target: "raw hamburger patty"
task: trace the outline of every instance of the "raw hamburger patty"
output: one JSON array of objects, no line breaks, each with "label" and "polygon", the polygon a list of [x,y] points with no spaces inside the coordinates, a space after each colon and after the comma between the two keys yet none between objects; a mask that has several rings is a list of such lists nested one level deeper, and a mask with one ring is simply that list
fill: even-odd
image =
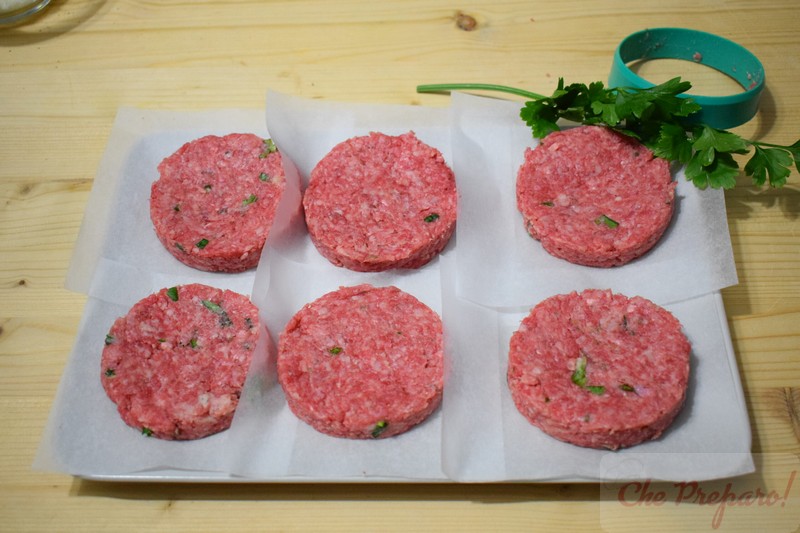
[{"label": "raw hamburger patty", "polygon": [[440,152],[417,139],[413,132],[397,136],[375,133],[350,139],[335,146],[313,169],[303,201],[307,225],[312,241],[322,255],[335,264],[356,271],[381,271],[393,268],[417,268],[427,263],[444,248],[454,231],[457,214],[457,195],[454,175]]},{"label": "raw hamburger patty", "polygon": [[659,437],[675,418],[684,403],[688,383],[690,344],[681,330],[681,324],[668,311],[641,297],[630,298],[604,290],[587,290],[581,293],[554,296],[538,304],[522,322],[510,340],[508,383],[515,406],[530,422],[555,438],[584,447],[618,449]]},{"label": "raw hamburger patty", "polygon": [[285,179],[280,154],[270,139],[264,140],[254,134],[230,134],[223,136],[206,136],[187,143],[159,164],[160,178],[151,186],[150,215],[158,238],[170,253],[182,262],[194,268],[207,271],[236,272],[247,270],[256,266],[274,218],[278,203],[285,186]]},{"label": "raw hamburger patty", "polygon": [[125,316],[116,320],[107,336],[101,359],[101,382],[109,397],[117,406],[120,415],[127,424],[141,430],[144,434],[166,439],[184,440],[201,438],[227,429],[230,425],[259,335],[258,310],[244,295],[199,284],[191,284],[161,290],[137,302]]},{"label": "raw hamburger patty", "polygon": [[596,267],[610,267],[624,264],[644,254],[654,246],[669,225],[673,211],[675,186],[666,160],[654,157],[653,153],[634,139],[600,126],[582,126],[550,134],[534,149],[526,150],[524,162],[518,172],[516,189],[518,210],[522,213],[528,234],[540,240],[546,252],[573,263]]},{"label": "raw hamburger patty", "polygon": [[278,356],[278,376],[289,406],[296,416],[319,431],[333,436],[359,439],[382,438],[405,432],[428,417],[440,404],[443,387],[443,326],[439,316],[416,298],[394,287],[378,288],[366,284],[340,289],[325,295],[304,307],[291,319],[279,339]]}]

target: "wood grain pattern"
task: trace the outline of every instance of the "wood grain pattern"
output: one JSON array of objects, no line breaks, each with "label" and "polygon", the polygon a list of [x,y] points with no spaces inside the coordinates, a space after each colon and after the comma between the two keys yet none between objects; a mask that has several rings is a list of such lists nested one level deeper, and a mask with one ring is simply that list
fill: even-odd
[{"label": "wood grain pattern", "polygon": [[[101,483],[30,470],[87,299],[62,288],[93,180],[118,108],[193,109],[224,107],[263,108],[267,88],[312,98],[444,106],[446,96],[415,94],[416,84],[459,81],[504,83],[547,94],[559,79],[587,82],[606,79],[615,45],[633,31],[656,26],[691,27],[723,35],[750,48],[767,67],[767,86],[758,115],[736,133],[770,142],[789,143],[797,140],[800,108],[797,68],[800,55],[800,15],[795,0],[632,1],[620,0],[537,2],[521,0],[443,2],[436,0],[385,1],[195,0],[53,0],[50,8],[30,23],[0,30],[0,302],[0,525],[7,531],[391,531],[474,531],[595,530],[709,530],[713,508],[672,506],[674,514],[621,506],[612,487],[594,484],[402,485],[213,485]],[[756,189],[742,176],[736,189],[726,193],[729,226],[740,283],[722,291],[748,406],[759,473],[737,485],[784,491],[800,451],[800,172],[781,190]],[[728,528],[787,530],[783,524],[797,515],[799,496],[782,508],[729,509]],[[699,90],[725,92],[731,86],[717,74],[686,66]],[[649,65],[648,76],[670,75],[679,65]],[[474,19],[474,26],[464,27],[464,16]]]},{"label": "wood grain pattern", "polygon": [[800,442],[800,390],[793,387],[786,387],[779,391],[779,398],[782,402],[783,406],[782,415],[789,423],[793,433],[798,442]]}]

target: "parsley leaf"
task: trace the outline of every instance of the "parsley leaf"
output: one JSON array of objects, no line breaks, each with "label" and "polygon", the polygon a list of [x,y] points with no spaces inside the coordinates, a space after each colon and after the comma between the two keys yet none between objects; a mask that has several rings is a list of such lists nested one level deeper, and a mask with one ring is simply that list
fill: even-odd
[{"label": "parsley leaf", "polygon": [[720,152],[729,152],[742,153],[747,150],[747,144],[743,139],[736,135],[726,131],[713,128],[709,126],[703,125],[700,129],[700,133],[692,143],[692,147],[696,150],[713,149]]},{"label": "parsley leaf", "polygon": [[[776,187],[780,187],[784,185],[788,176],[791,172],[790,168],[792,163],[792,153],[778,148],[763,148],[756,145],[754,148],[754,155],[748,162],[745,167],[745,172],[752,177],[755,184],[759,185],[763,185],[768,179],[771,186]],[[797,155],[794,156],[795,161],[798,161]]]},{"label": "parsley leaf", "polygon": [[796,168],[800,173],[800,139],[792,145],[787,147],[787,149],[790,153],[795,162]]},{"label": "parsley leaf", "polygon": [[693,145],[686,135],[684,128],[678,125],[672,124],[663,124],[660,129],[660,134],[653,149],[654,154],[658,157],[670,160],[675,160],[684,164],[688,163],[692,156]]},{"label": "parsley leaf", "polygon": [[617,124],[620,120],[617,110],[617,106],[615,102],[605,102],[601,100],[596,100],[591,103],[592,112],[600,116],[603,122],[609,124]]},{"label": "parsley leaf", "polygon": [[526,102],[524,107],[520,112],[520,116],[527,125],[532,128],[533,136],[541,138],[551,133],[560,129],[556,124],[558,117],[557,111],[539,102]]},{"label": "parsley leaf", "polygon": [[709,186],[713,188],[731,188],[735,186],[736,180],[738,173],[738,165],[731,155],[727,153],[715,153],[713,158],[709,162],[707,152],[696,152],[692,157],[686,167],[685,173],[687,178],[697,187],[701,189],[705,189]]}]

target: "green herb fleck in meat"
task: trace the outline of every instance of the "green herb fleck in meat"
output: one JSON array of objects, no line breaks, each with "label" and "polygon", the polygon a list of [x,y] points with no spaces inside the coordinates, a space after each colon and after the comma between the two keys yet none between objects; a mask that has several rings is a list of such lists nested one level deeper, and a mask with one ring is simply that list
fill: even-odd
[{"label": "green herb fleck in meat", "polygon": [[577,361],[575,369],[572,374],[571,379],[572,382],[580,387],[585,387],[586,381],[586,370],[587,358],[584,356],[580,356]]},{"label": "green herb fleck in meat", "polygon": [[173,206],[173,210],[176,212],[180,212],[181,208],[180,209],[180,204],[176,204]]},{"label": "green herb fleck in meat", "polygon": [[197,348],[198,344],[198,340],[196,337],[192,337],[189,342],[189,346],[192,348]]},{"label": "green herb fleck in meat", "polygon": [[440,218],[440,215],[436,213],[432,213],[430,214],[424,218],[425,223],[430,223],[435,221]]},{"label": "green herb fleck in meat", "polygon": [[264,172],[261,172],[259,176],[260,181],[265,182],[269,181],[271,180],[271,176],[268,174]]},{"label": "green herb fleck in meat", "polygon": [[205,184],[203,188],[206,192],[210,192],[212,189],[212,185],[210,184]]},{"label": "green herb fleck in meat", "polygon": [[619,387],[622,391],[629,392],[635,392],[635,388],[632,386],[626,383],[622,383]]},{"label": "green herb fleck in meat", "polygon": [[606,215],[602,215],[593,221],[598,225],[605,224],[608,228],[613,229],[619,226],[619,223]]},{"label": "green herb fleck in meat", "polygon": [[253,203],[257,200],[257,198],[255,194],[251,194],[246,198],[242,201],[242,206],[246,206]]},{"label": "green herb fleck in meat", "polygon": [[596,385],[587,385],[586,369],[588,357],[581,355],[577,360],[575,369],[571,376],[571,381],[576,385],[596,395],[602,395],[605,391],[605,387]]},{"label": "green herb fleck in meat", "polygon": [[343,349],[342,348],[341,346],[332,346],[328,351],[329,353],[333,355],[337,355],[341,353]]},{"label": "green herb fleck in meat", "polygon": [[185,249],[182,244],[176,242],[175,245],[175,247],[179,249],[180,251],[185,252]]},{"label": "green herb fleck in meat", "polygon": [[150,437],[153,435],[153,431],[151,429],[146,427],[142,427],[141,431],[144,436]]},{"label": "green herb fleck in meat", "polygon": [[114,369],[113,368],[109,368],[104,372],[105,376],[110,378],[115,376],[116,374]]},{"label": "green herb fleck in meat", "polygon": [[179,299],[178,290],[177,286],[176,286],[169,288],[166,292],[167,296],[173,301],[178,301]]},{"label": "green herb fleck in meat", "polygon": [[264,145],[263,150],[259,157],[263,159],[269,156],[269,155],[278,151],[277,147],[274,142],[270,139],[264,139],[263,141]]},{"label": "green herb fleck in meat", "polygon": [[586,389],[587,390],[592,393],[598,395],[603,395],[605,391],[605,387],[603,386],[587,386]]},{"label": "green herb fleck in meat", "polygon": [[379,438],[380,434],[384,432],[388,426],[388,422],[384,420],[380,420],[382,421],[377,422],[371,433],[372,438]]},{"label": "green herb fleck in meat", "polygon": [[116,339],[113,335],[109,334],[107,334],[105,338],[105,345],[109,345],[113,344],[116,340]]},{"label": "green herb fleck in meat", "polygon": [[202,304],[208,309],[217,314],[221,314],[224,310],[217,304],[208,300],[202,300]]},{"label": "green herb fleck in meat", "polygon": [[549,207],[553,207],[554,206],[554,202],[550,201],[543,201],[545,202],[541,202],[541,205]]},{"label": "green herb fleck in meat", "polygon": [[202,300],[202,304],[208,309],[214,313],[220,316],[220,325],[224,327],[231,326],[233,323],[223,308],[219,305],[215,303],[208,300]]},{"label": "green herb fleck in meat", "polygon": [[202,238],[204,239],[202,239],[196,243],[196,247],[200,249],[204,249],[208,244],[209,243],[208,239]]}]

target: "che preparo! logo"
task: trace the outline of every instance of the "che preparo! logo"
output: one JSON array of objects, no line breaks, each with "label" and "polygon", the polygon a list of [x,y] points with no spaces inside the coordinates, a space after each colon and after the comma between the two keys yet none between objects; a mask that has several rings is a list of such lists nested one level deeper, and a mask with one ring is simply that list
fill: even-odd
[{"label": "che preparo! logo", "polygon": [[792,454],[770,454],[754,457],[755,471],[742,475],[713,480],[661,481],[645,476],[646,470],[641,458],[631,457],[610,461],[607,479],[614,480],[603,483],[601,489],[602,510],[601,525],[610,532],[625,524],[645,522],[662,525],[668,530],[681,531],[705,531],[748,530],[795,531],[800,523],[800,460]]}]

